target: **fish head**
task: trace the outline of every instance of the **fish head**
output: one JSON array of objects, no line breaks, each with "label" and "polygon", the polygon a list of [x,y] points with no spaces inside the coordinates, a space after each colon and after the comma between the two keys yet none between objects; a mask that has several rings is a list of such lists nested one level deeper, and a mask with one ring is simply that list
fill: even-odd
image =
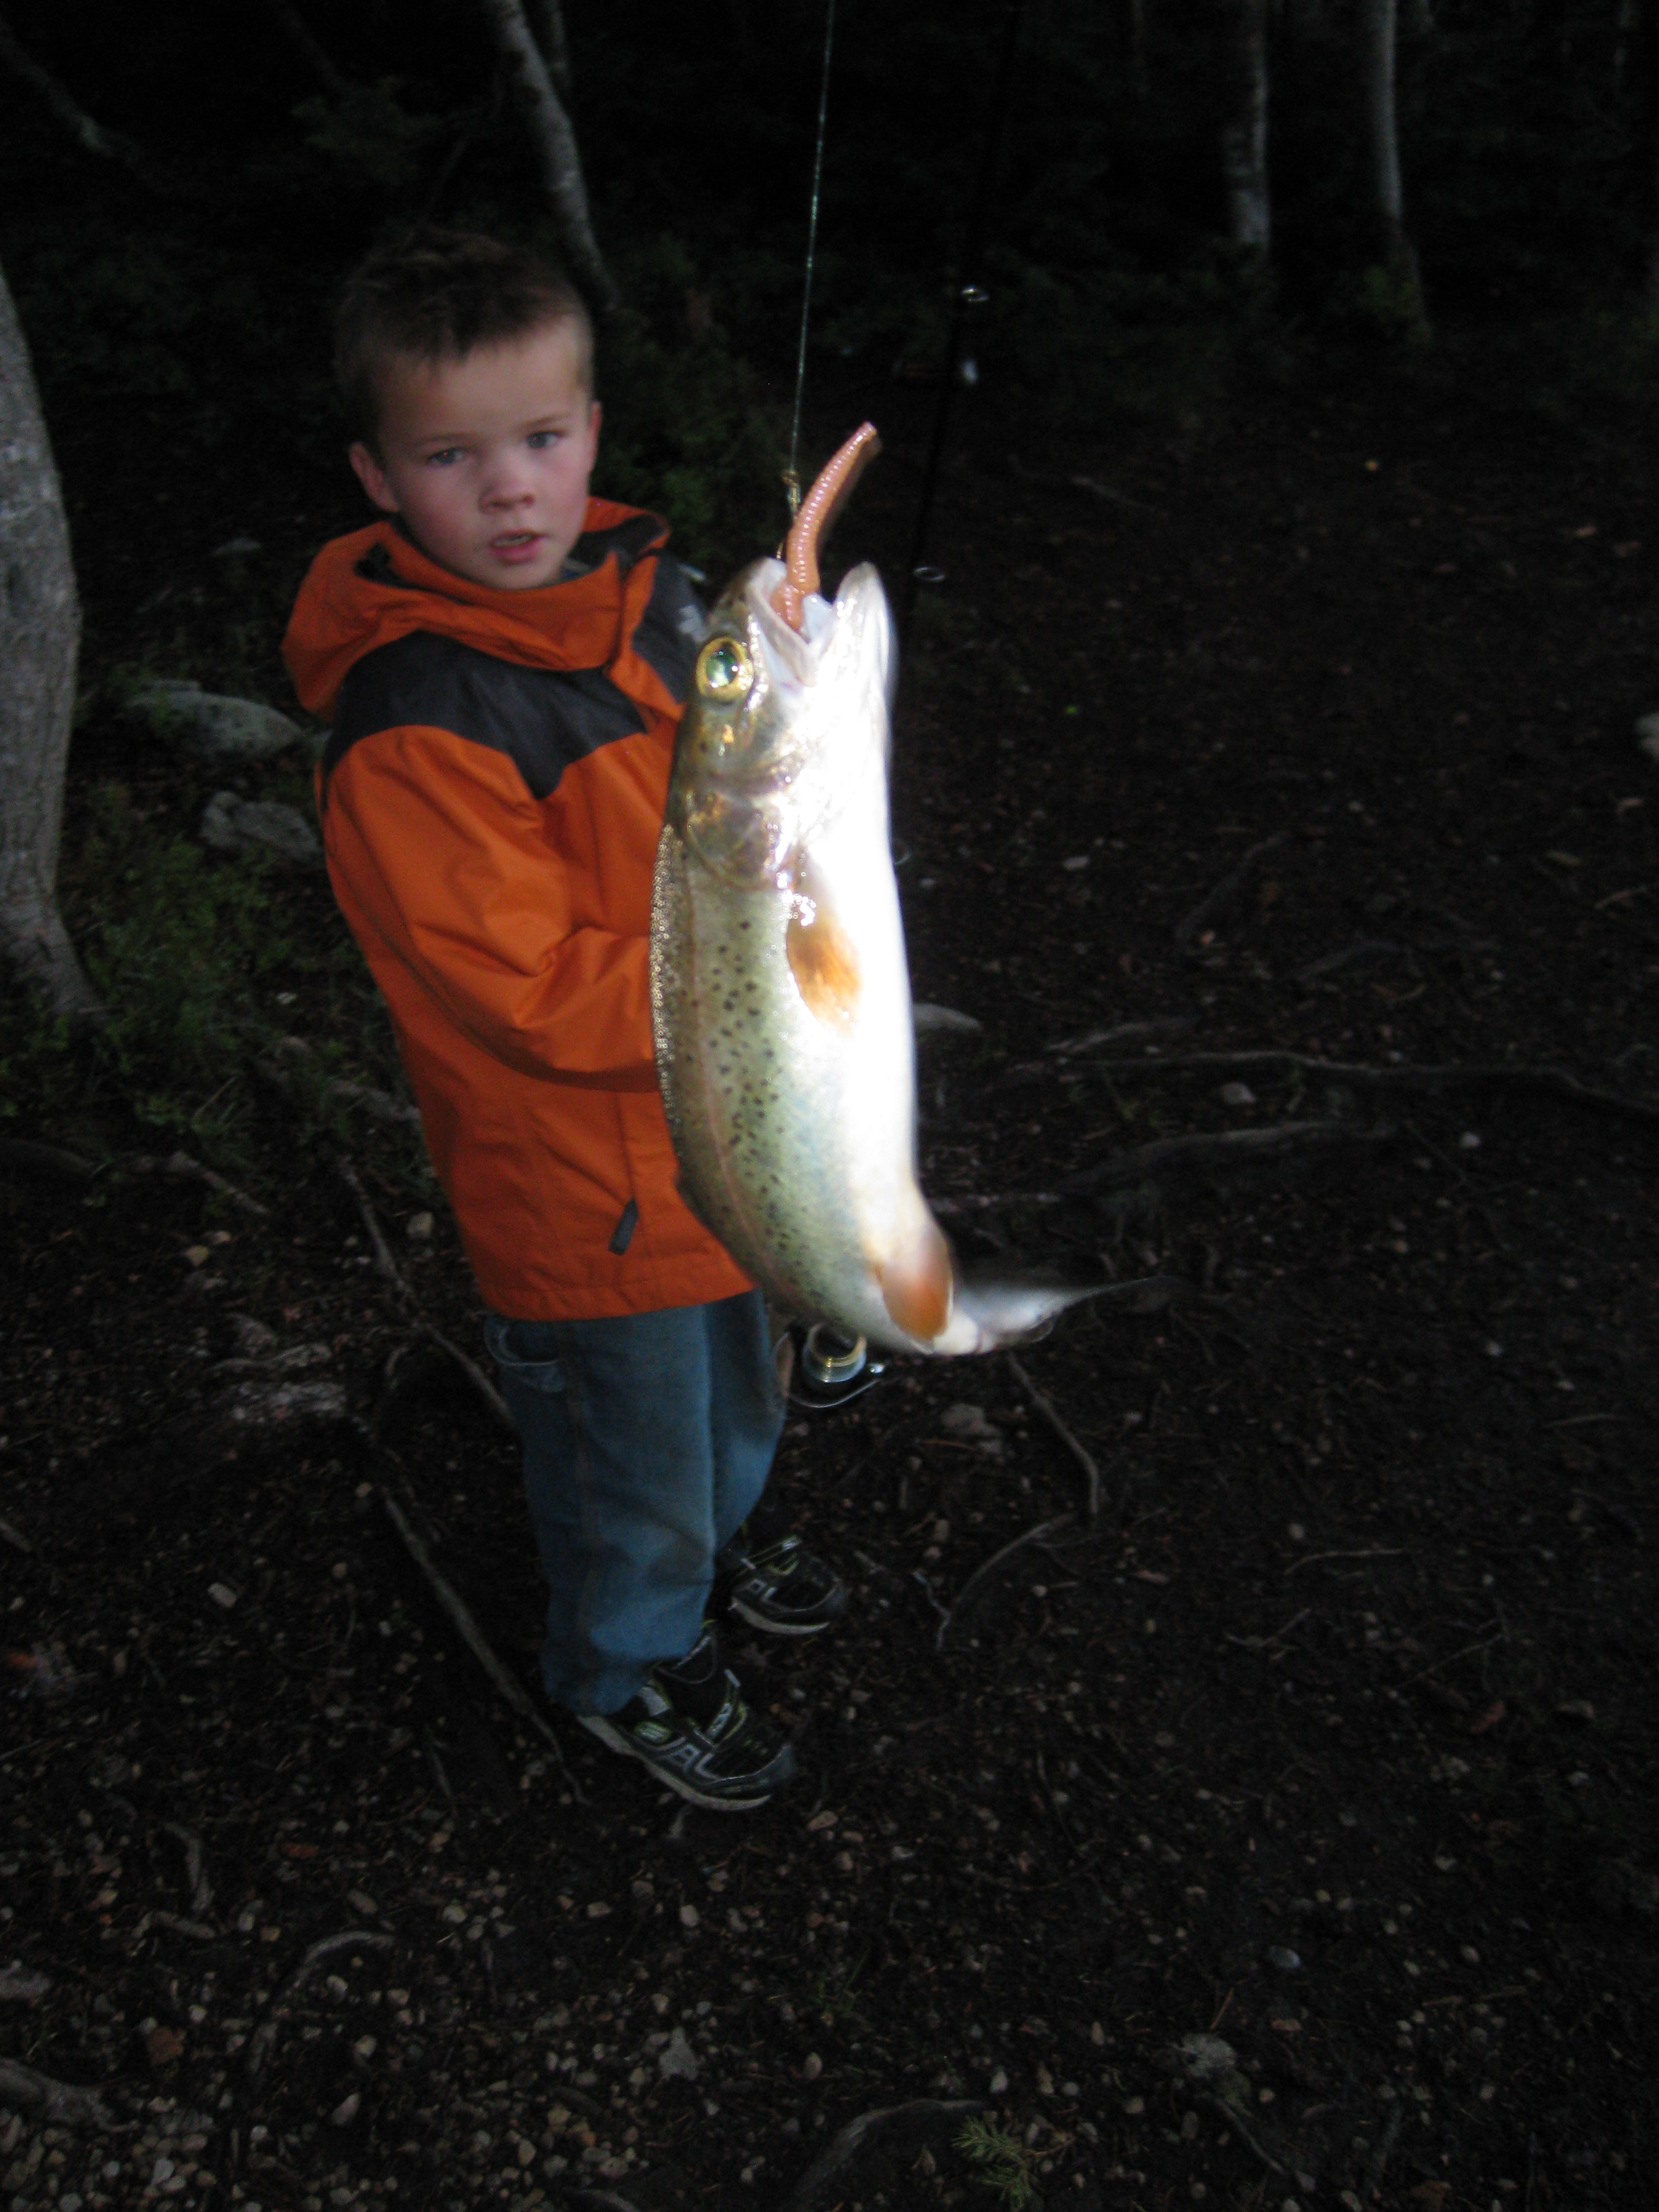
[{"label": "fish head", "polygon": [[677,741],[666,817],[700,863],[717,879],[735,888],[791,890],[799,879],[811,836],[876,778],[884,795],[893,655],[891,619],[877,572],[866,563],[848,573],[833,602],[815,592],[804,596],[799,630],[773,606],[773,596],[785,573],[781,562],[765,559],[740,572],[717,602],[698,653]]}]

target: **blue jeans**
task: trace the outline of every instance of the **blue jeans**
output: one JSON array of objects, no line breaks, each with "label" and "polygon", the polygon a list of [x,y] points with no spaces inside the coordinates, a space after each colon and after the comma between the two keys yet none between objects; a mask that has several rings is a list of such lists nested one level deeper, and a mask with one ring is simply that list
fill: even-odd
[{"label": "blue jeans", "polygon": [[541,1669],[549,1695],[578,1714],[615,1712],[641,1688],[653,1665],[683,1657],[698,1640],[718,1554],[752,1510],[764,1490],[783,1419],[762,1296],[754,1291],[715,1303],[611,1318],[531,1322],[490,1316],[485,1332],[522,1444],[530,1512],[550,1595]]}]

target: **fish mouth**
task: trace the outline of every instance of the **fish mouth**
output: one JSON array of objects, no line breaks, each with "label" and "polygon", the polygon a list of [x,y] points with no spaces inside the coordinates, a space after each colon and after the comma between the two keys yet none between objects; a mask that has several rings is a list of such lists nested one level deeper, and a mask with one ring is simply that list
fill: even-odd
[{"label": "fish mouth", "polygon": [[872,662],[890,706],[892,653],[890,615],[878,573],[871,563],[861,564],[846,574],[832,602],[817,591],[804,596],[798,629],[774,605],[775,594],[787,574],[782,561],[769,559],[756,562],[743,579],[742,594],[750,635],[770,682],[788,712],[803,707],[822,682],[834,681],[849,662]]}]

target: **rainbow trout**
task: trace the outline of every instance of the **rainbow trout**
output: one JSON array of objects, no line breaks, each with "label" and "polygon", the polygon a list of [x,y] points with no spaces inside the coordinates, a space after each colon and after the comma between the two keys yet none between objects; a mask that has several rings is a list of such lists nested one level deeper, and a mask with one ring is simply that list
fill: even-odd
[{"label": "rainbow trout", "polygon": [[981,1352],[1029,1334],[1090,1291],[1038,1277],[988,1279],[962,1270],[916,1182],[914,1025],[901,914],[890,858],[887,781],[894,649],[891,618],[877,572],[866,563],[850,571],[831,603],[819,592],[817,544],[878,441],[867,423],[832,459],[800,507],[781,560],[760,560],[739,573],[717,602],[699,653],[678,736],[653,890],[651,991],[658,1074],[687,1202],[779,1308],[890,1348],[948,1355]]}]

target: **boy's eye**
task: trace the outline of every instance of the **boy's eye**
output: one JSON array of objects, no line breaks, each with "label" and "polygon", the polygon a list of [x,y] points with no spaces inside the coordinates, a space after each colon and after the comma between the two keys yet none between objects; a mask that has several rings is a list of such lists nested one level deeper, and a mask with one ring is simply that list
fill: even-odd
[{"label": "boy's eye", "polygon": [[696,686],[702,696],[716,703],[727,704],[742,697],[750,690],[754,678],[753,665],[746,647],[734,637],[724,636],[710,639],[702,648],[696,665],[695,678]]},{"label": "boy's eye", "polygon": [[427,455],[427,465],[444,466],[463,458],[463,448],[453,447],[441,450]]},{"label": "boy's eye", "polygon": [[530,433],[527,441],[532,450],[541,450],[556,444],[562,434],[555,430],[544,430]]}]

